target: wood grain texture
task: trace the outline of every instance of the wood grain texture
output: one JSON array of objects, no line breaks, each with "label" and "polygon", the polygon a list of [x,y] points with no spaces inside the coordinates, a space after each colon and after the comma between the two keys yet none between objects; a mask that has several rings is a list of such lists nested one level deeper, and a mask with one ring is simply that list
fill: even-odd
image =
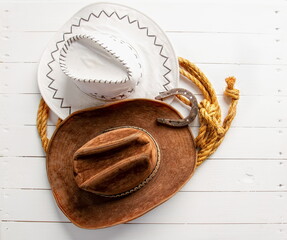
[{"label": "wood grain texture", "polygon": [[3,239],[24,240],[36,239],[40,238],[44,240],[49,240],[53,238],[64,240],[71,240],[82,239],[91,240],[98,239],[115,240],[113,239],[122,240],[130,239],[147,240],[145,239],[155,240],[164,236],[164,239],[171,240],[176,239],[189,239],[194,237],[199,240],[203,240],[218,239],[223,240],[262,239],[280,240],[285,239],[287,228],[286,224],[124,224],[110,228],[91,231],[80,229],[70,223],[40,222],[4,222],[2,225],[2,233]]},{"label": "wood grain texture", "polygon": [[[207,32],[250,33],[254,34],[273,33],[277,30],[273,26],[284,26],[281,21],[285,18],[284,13],[278,9],[286,11],[284,1],[216,1],[202,1],[196,0],[190,1],[184,0],[176,1],[170,0],[144,1],[116,0],[112,2],[128,5],[141,11],[153,19],[166,31],[186,32],[190,31],[197,32]],[[81,1],[51,1],[47,2],[43,1],[40,2],[34,1],[32,7],[24,9],[30,1],[17,1],[5,2],[1,4],[0,11],[4,12],[3,19],[5,24],[9,26],[8,30],[15,31],[55,31],[59,29],[67,19],[81,8],[95,1]]]},{"label": "wood grain texture", "polygon": [[[275,65],[251,65],[206,63],[208,64],[197,64],[198,66],[212,82],[216,91],[219,95],[222,94],[225,86],[224,79],[228,76],[234,75],[238,80],[236,85],[240,90],[241,96],[283,96],[287,96],[287,83],[285,79],[287,72],[287,66]],[[29,94],[40,93],[37,84],[37,71],[38,63],[1,63],[0,68],[2,77],[0,83],[0,94],[6,94],[10,93],[15,94]],[[199,90],[194,89],[195,93],[200,94]]]},{"label": "wood grain texture", "polygon": [[[287,128],[287,117],[284,111],[278,111],[278,108],[287,109],[287,99],[279,96],[270,96],[267,98],[264,96],[241,96],[240,102],[238,108],[238,114],[231,127],[252,128],[264,128],[268,127],[273,128]],[[41,96],[40,94],[0,94],[0,104],[5,112],[5,115],[0,115],[0,124],[5,125],[11,124],[16,125],[36,125],[35,121],[37,113],[38,106]],[[222,96],[217,97],[222,107],[222,111],[225,116],[228,110],[228,106],[226,98]],[[191,126],[199,126],[199,122],[195,121]],[[198,99],[202,99],[202,95],[197,95]],[[25,107],[29,105],[29,109]],[[21,118],[17,117],[21,114]],[[16,112],[15,109],[19,109]]]},{"label": "wood grain texture", "polygon": [[[106,229],[90,231],[74,227],[56,206],[46,175],[45,156],[36,130],[35,121],[40,94],[37,84],[37,71],[38,63],[47,44],[56,31],[80,8],[95,1],[89,0],[34,1],[26,0],[0,1],[0,174],[0,238],[5,240],[32,239],[125,239],[192,239],[239,240],[243,239],[282,240],[287,239],[287,208],[286,193],[287,179],[286,175],[287,161],[286,145],[287,141],[287,33],[287,0],[281,0],[191,0],[137,0],[118,0],[112,1],[133,7],[145,13],[157,22],[167,33],[178,55],[195,62],[209,78],[216,89],[224,114],[228,111],[228,101],[223,95],[225,85],[224,78],[233,75],[237,77],[236,87],[240,89],[241,97],[238,108],[238,114],[224,142],[215,154],[197,170],[191,180],[172,199],[140,218],[129,223]],[[202,95],[193,85],[182,79],[180,85],[191,89],[200,100]],[[53,132],[57,118],[52,113],[49,122],[49,136]],[[196,135],[199,124],[196,120],[192,125],[192,129]]]},{"label": "wood grain texture", "polygon": [[[223,33],[173,32],[166,32],[173,45],[178,56],[181,56],[190,59],[196,63],[210,63],[256,65],[258,64],[269,65],[287,65],[287,59],[283,57],[284,53],[281,49],[283,43],[279,42],[276,42],[276,38],[272,35],[249,34],[239,33]],[[39,62],[43,50],[53,36],[55,32],[23,32],[3,31],[2,33],[4,36],[0,38],[1,50],[0,48],[1,61],[6,63]],[[240,45],[245,50],[243,51],[236,47]],[[24,47],[28,45],[34,46],[31,48]]]},{"label": "wood grain texture", "polygon": [[[210,158],[222,158],[226,159],[231,158],[244,158],[278,159],[287,159],[287,153],[285,149],[285,144],[287,140],[287,131],[282,130],[275,128],[232,128],[225,138],[225,140],[220,147]],[[36,128],[36,126],[24,126],[10,125],[8,126],[3,126],[0,133],[0,156],[15,157],[24,156],[22,157],[33,156],[44,156],[44,155]],[[50,135],[54,128],[52,125],[48,130]],[[193,128],[195,132],[197,128]]]},{"label": "wood grain texture", "polygon": [[[181,192],[252,192],[281,192],[286,190],[287,175],[285,174],[287,170],[287,160],[271,160],[231,159],[217,160],[219,159],[213,159],[202,165],[195,173],[191,180],[182,188]],[[44,157],[2,157],[0,159],[1,169],[5,169],[1,175],[0,178],[1,187],[7,189],[51,189],[46,176],[46,163]],[[266,177],[267,174],[271,177]]]},{"label": "wood grain texture", "polygon": [[[163,204],[139,218],[132,221],[134,223],[175,223],[179,224],[190,223],[211,223],[215,224],[220,223],[232,223],[236,224],[241,223],[287,223],[287,218],[285,214],[287,210],[286,200],[287,196],[287,192],[230,192],[227,194],[224,192],[178,192],[175,196]],[[69,221],[58,208],[52,195],[51,190],[15,189],[5,189],[3,192],[3,207],[4,207],[2,220],[9,221],[49,221],[65,222]]]}]

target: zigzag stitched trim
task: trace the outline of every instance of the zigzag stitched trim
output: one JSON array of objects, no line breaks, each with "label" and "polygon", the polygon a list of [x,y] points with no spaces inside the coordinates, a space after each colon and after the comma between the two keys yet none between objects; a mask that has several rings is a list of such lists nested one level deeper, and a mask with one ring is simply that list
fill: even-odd
[{"label": "zigzag stitched trim", "polygon": [[126,17],[130,25],[131,24],[136,23],[139,30],[146,30],[146,36],[154,38],[154,45],[161,48],[159,54],[161,57],[165,58],[165,60],[162,65],[167,71],[163,76],[166,81],[168,81],[162,86],[167,90],[168,90],[166,86],[170,84],[170,80],[166,77],[171,71],[171,69],[165,65],[168,59],[168,57],[163,54],[163,45],[160,44],[155,41],[157,41],[157,37],[158,36],[149,34],[149,30],[148,27],[141,27],[138,20],[135,20],[131,21],[129,16],[127,15],[120,17],[116,11],[115,11],[110,14],[106,13],[105,9],[100,12],[97,17],[94,13],[90,13],[87,19],[83,18],[80,18],[78,24],[71,24],[69,32],[67,32],[63,33],[62,40],[56,42],[56,50],[52,51],[50,55],[51,55],[52,59],[47,65],[50,70],[46,75],[46,77],[50,79],[51,81],[47,88],[49,88],[54,91],[52,98],[61,101],[60,107],[69,109],[69,114],[71,114],[71,106],[63,106],[64,98],[56,97],[57,91],[59,90],[51,86],[55,80],[50,76],[49,76],[53,70],[50,65],[51,64],[55,61],[53,54],[59,50],[58,44],[59,44],[65,41],[65,35],[70,34],[72,33],[73,27],[80,27],[81,21],[89,22],[92,15],[96,18],[98,18],[104,13],[107,17],[111,18],[115,14],[119,20],[123,20]]}]

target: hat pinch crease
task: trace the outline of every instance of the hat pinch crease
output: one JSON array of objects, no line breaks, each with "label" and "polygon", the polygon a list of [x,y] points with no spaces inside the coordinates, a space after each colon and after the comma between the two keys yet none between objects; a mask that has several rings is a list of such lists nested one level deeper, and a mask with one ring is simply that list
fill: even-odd
[{"label": "hat pinch crease", "polygon": [[122,197],[137,191],[143,187],[153,179],[153,178],[156,174],[159,168],[160,164],[160,149],[158,145],[158,144],[154,138],[149,132],[144,129],[134,126],[120,126],[122,127],[111,128],[104,131],[104,133],[107,132],[118,129],[123,128],[132,128],[143,131],[144,132],[152,139],[157,149],[157,160],[156,165],[152,172],[151,173],[145,180],[135,187],[125,192],[113,195],[96,194],[100,196],[113,198]]}]

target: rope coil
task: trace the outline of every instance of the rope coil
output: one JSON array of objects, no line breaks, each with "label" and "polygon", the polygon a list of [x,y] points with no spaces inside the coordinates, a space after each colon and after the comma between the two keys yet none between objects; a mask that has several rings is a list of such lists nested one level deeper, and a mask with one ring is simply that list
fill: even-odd
[{"label": "rope coil", "polygon": [[[204,100],[199,103],[199,114],[200,126],[198,135],[195,139],[195,142],[198,153],[197,154],[197,161],[196,166],[201,165],[203,161],[216,151],[222,142],[236,114],[236,109],[239,98],[239,90],[234,88],[235,82],[236,81],[235,77],[229,77],[225,79],[227,86],[224,93],[227,97],[231,98],[231,103],[226,117],[222,123],[221,111],[215,91],[210,82],[201,70],[195,65],[189,61],[183,58],[179,58],[180,74],[194,83],[203,94]],[[47,151],[49,140],[47,136],[47,125],[49,112],[49,108],[43,99],[41,99],[38,110],[37,119],[37,127],[42,143],[43,148],[45,152]],[[178,94],[177,98],[187,105],[190,105],[190,101]],[[61,123],[62,119],[58,119],[57,126]]]},{"label": "rope coil", "polygon": [[221,111],[216,95],[215,91],[210,82],[204,74],[199,68],[189,61],[183,58],[179,58],[180,69],[180,73],[187,78],[193,82],[200,90],[203,94],[204,100],[200,102],[199,107],[199,112],[200,126],[198,135],[195,140],[196,147],[198,152],[197,166],[201,165],[204,160],[214,153],[224,139],[225,135],[230,127],[233,120],[236,114],[236,109],[239,98],[239,90],[233,88],[236,80],[235,77],[229,77],[225,79],[227,86],[224,94],[231,98],[231,103],[227,115],[222,124],[221,115]]}]

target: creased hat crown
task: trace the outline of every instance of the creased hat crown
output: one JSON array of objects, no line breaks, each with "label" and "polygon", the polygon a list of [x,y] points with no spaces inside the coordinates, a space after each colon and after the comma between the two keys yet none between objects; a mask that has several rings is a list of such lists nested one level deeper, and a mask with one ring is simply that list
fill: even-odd
[{"label": "creased hat crown", "polygon": [[74,155],[74,167],[75,181],[81,189],[101,195],[109,197],[114,197],[123,196],[133,192],[139,189],[149,182],[156,172],[159,164],[159,149],[156,142],[149,133],[142,129],[130,127],[124,127],[111,130],[103,133],[89,141],[76,151]]}]

